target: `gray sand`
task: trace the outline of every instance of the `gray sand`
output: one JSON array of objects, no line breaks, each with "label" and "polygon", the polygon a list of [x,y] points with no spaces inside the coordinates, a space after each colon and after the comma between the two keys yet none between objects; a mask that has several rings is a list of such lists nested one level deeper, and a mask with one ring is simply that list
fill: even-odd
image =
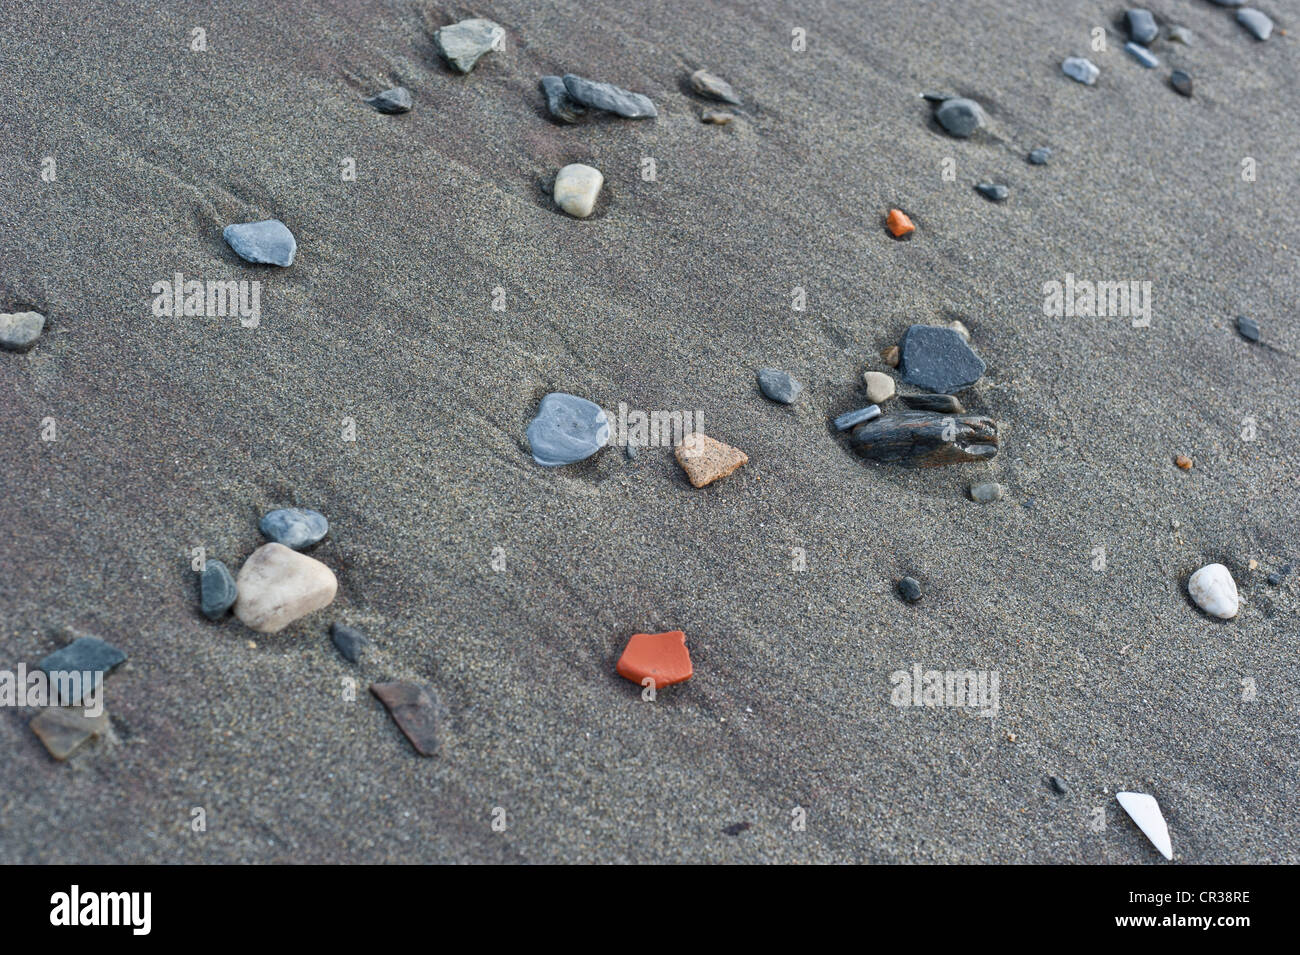
[{"label": "gray sand", "polygon": [[[114,735],[57,765],[12,708],[0,714],[0,862],[672,861],[1153,862],[1159,857],[1113,800],[1120,788],[1153,793],[1164,809],[1179,862],[1300,862],[1296,743],[1297,580],[1269,588],[1264,575],[1300,558],[1295,529],[1300,451],[1296,433],[1300,220],[1295,211],[1298,52],[1290,35],[1259,42],[1205,1],[1151,5],[1195,31],[1196,47],[1155,44],[1161,70],[1138,67],[1112,25],[1123,5],[1074,0],[708,5],[499,1],[477,8],[371,0],[336,4],[229,2],[202,14],[90,0],[73,8],[0,1],[7,97],[0,133],[0,311],[34,307],[49,319],[30,354],[0,353],[0,667],[39,660],[73,627],[108,639],[131,656],[106,684]],[[964,319],[989,370],[965,403],[1001,421],[1005,446],[993,464],[913,472],[855,460],[826,418],[866,403],[861,376],[911,323]],[[341,581],[335,605],[271,637],[201,618],[188,552],[200,544],[235,570],[260,542],[260,514],[290,504],[321,509],[333,530],[315,552]],[[750,464],[707,490],[692,490],[668,449],[647,449],[631,464],[617,448],[564,470],[533,465],[523,435],[542,395],[553,389],[640,409],[702,409],[706,433],[746,450]],[[568,70],[650,95],[660,118],[559,127],[546,119],[537,77]],[[263,281],[261,327],[226,318],[154,318],[150,285],[173,275]],[[912,667],[999,671],[1000,715],[891,706],[889,674]],[[1153,319],[1044,317],[1042,284],[1065,276],[1153,282]],[[696,676],[646,704],[613,666],[630,634],[685,630]],[[389,678],[431,683],[451,710],[442,755],[419,758],[366,687]],[[507,47],[458,77],[437,56],[432,31],[472,14],[503,23]],[[300,246],[284,271],[242,263],[220,238],[225,224],[273,217],[288,223]],[[1186,576],[1213,559],[1233,569],[1244,610],[1228,624],[1207,620],[1185,597]],[[545,190],[558,167],[577,160],[603,170],[607,186],[592,220],[557,213]],[[920,93],[934,88],[976,97],[990,114],[989,134],[959,142],[936,132]],[[728,79],[746,103],[730,127],[703,125],[687,77],[702,65]],[[807,389],[790,409],[762,398],[754,371],[787,368]],[[357,667],[340,660],[327,635],[335,619],[362,628],[374,646]],[[385,117],[362,99],[399,83],[413,91],[413,113]],[[1091,90],[1059,73],[1067,54],[1091,55],[1103,72]],[[989,478],[1009,487],[1007,501],[977,506],[964,490]],[[918,224],[911,241],[897,242],[882,227],[894,205]],[[1258,318],[1265,341],[1249,346],[1233,330],[1238,312]],[[1011,199],[995,206],[971,188],[982,180],[1009,184]],[[912,607],[892,593],[904,573],[929,591]],[[1195,76],[1191,101],[1167,88],[1169,68]],[[1093,25],[1111,28],[1108,53],[1088,50]],[[1024,162],[1039,144],[1055,150],[1047,167]],[[207,29],[207,53],[187,50],[195,26]],[[807,29],[808,51],[790,51],[792,28]],[[642,157],[656,159],[658,182],[640,180]],[[807,572],[791,571],[792,547],[807,549]],[[190,832],[192,808],[206,809],[207,832]],[[40,180],[44,156],[57,158],[57,182]],[[339,181],[342,158],[356,159],[357,181]],[[39,440],[44,417],[57,420],[58,441]],[[342,418],[356,419],[356,443],[340,440]]]}]

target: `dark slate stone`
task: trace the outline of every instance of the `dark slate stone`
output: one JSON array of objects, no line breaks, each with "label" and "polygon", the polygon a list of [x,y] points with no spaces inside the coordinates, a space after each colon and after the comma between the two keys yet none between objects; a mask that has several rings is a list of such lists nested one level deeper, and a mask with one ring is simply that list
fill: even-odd
[{"label": "dark slate stone", "polygon": [[923,595],[923,590],[919,582],[910,576],[904,576],[898,583],[898,591],[900,596],[908,603],[914,603],[920,600]]},{"label": "dark slate stone", "polygon": [[623,89],[612,84],[592,81],[573,74],[564,74],[563,81],[569,96],[583,105],[593,108],[608,111],[627,118],[654,118],[659,114],[649,97]]},{"label": "dark slate stone", "polygon": [[979,128],[985,124],[985,116],[979,104],[968,98],[957,97],[944,100],[935,113],[936,120],[952,135],[961,138],[968,138]]},{"label": "dark slate stone", "polygon": [[854,428],[851,437],[853,449],[861,456],[874,461],[912,467],[933,467],[990,460],[997,455],[999,442],[996,422],[984,416],[944,414],[924,411],[901,411],[861,424]]},{"label": "dark slate stone", "polygon": [[[38,663],[38,668],[52,677],[61,672],[87,672],[107,674],[128,658],[121,650],[96,637],[83,636],[64,647],[49,654]],[[82,693],[74,698],[58,700],[63,705],[76,705],[89,687],[82,686]]]},{"label": "dark slate stone", "polygon": [[528,427],[526,434],[535,462],[545,467],[557,467],[584,460],[599,451],[609,440],[610,427],[604,410],[590,401],[566,393],[556,392],[545,396],[534,419]]},{"label": "dark slate stone", "polygon": [[368,645],[368,641],[361,632],[351,627],[336,622],[331,625],[331,638],[335,646],[343,657],[349,662],[357,663],[364,648]]},{"label": "dark slate stone", "polygon": [[562,78],[556,75],[541,76],[540,85],[546,99],[548,111],[553,118],[568,124],[576,123],[586,111],[585,107],[570,97]]},{"label": "dark slate stone", "polygon": [[275,219],[256,222],[228,225],[223,232],[223,237],[235,252],[249,262],[287,267],[292,264],[296,253],[296,240],[285,224]]},{"label": "dark slate stone", "polygon": [[1238,316],[1237,321],[1237,329],[1240,335],[1247,340],[1253,342],[1258,342],[1260,339],[1260,330],[1258,325],[1252,318],[1245,316]]},{"label": "dark slate stone", "polygon": [[1000,202],[1006,199],[1009,194],[1009,190],[1005,185],[989,183],[980,183],[974,188],[992,202]]},{"label": "dark slate stone", "polygon": [[387,708],[391,716],[421,756],[435,756],[442,745],[441,726],[447,712],[434,688],[410,683],[371,683],[370,690]]},{"label": "dark slate stone", "polygon": [[746,821],[731,824],[725,827],[722,831],[729,836],[737,836],[752,827],[752,823]]},{"label": "dark slate stone", "polygon": [[1052,150],[1048,147],[1038,147],[1031,151],[1028,156],[1028,161],[1032,164],[1039,165],[1043,165],[1047,164],[1052,154]]},{"label": "dark slate stone", "polygon": [[1129,33],[1132,40],[1147,46],[1158,35],[1158,28],[1152,13],[1148,10],[1140,8],[1134,8],[1127,11],[1126,16]]},{"label": "dark slate stone", "polygon": [[1068,790],[1064,780],[1057,776],[1054,775],[1050,777],[1050,784],[1055,792],[1062,795],[1066,794]]},{"label": "dark slate stone", "polygon": [[1172,72],[1170,78],[1171,85],[1177,92],[1186,97],[1191,97],[1193,94],[1193,81],[1189,74],[1184,70],[1178,69]]},{"label": "dark slate stone", "polygon": [[901,344],[900,368],[904,381],[931,392],[950,394],[974,384],[985,373],[986,365],[972,350],[960,334],[951,328],[913,324],[907,331]]},{"label": "dark slate stone", "polygon": [[798,397],[803,389],[800,383],[787,373],[778,369],[766,368],[758,372],[757,377],[760,388],[765,396],[774,401],[785,404],[792,404]]},{"label": "dark slate stone", "polygon": [[366,99],[365,102],[381,113],[390,114],[399,114],[409,112],[412,107],[412,98],[410,92],[404,87],[399,86],[384,91]]},{"label": "dark slate stone", "polygon": [[873,404],[863,408],[844,413],[834,419],[834,425],[838,430],[843,431],[865,422],[878,418],[881,414],[881,410],[878,405]]},{"label": "dark slate stone", "polygon": [[1283,579],[1281,575],[1275,572],[1267,575],[1267,581],[1270,586],[1276,587],[1280,585]]},{"label": "dark slate stone", "polygon": [[200,578],[201,611],[210,620],[218,620],[227,613],[237,599],[237,591],[235,579],[224,563],[218,560],[207,560]]},{"label": "dark slate stone", "polygon": [[265,537],[295,550],[302,550],[315,544],[325,537],[329,529],[329,524],[324,515],[314,510],[296,507],[275,510],[267,513],[260,521],[259,528]]},{"label": "dark slate stone", "polygon": [[924,394],[920,395],[900,395],[902,402],[913,409],[952,414],[964,414],[966,410],[962,404],[955,396],[943,394]]},{"label": "dark slate stone", "polygon": [[951,93],[931,91],[921,93],[922,98],[931,103],[936,105],[955,97]]}]

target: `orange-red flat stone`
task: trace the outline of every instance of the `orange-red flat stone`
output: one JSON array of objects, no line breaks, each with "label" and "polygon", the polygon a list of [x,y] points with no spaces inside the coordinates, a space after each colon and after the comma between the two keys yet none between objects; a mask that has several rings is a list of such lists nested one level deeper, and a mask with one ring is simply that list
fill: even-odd
[{"label": "orange-red flat stone", "polygon": [[914,231],[915,227],[909,217],[900,210],[896,209],[891,209],[888,214],[887,221],[887,225],[892,234],[896,237],[901,237]]},{"label": "orange-red flat stone", "polygon": [[654,634],[633,634],[616,666],[619,675],[642,686],[646,677],[653,678],[656,689],[685,681],[694,674],[688,649],[685,644],[685,634],[681,630]]}]

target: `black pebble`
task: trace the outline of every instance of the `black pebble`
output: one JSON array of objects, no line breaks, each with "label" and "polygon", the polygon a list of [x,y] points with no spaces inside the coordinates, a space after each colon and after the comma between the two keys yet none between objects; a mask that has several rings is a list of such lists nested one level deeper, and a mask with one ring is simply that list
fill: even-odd
[{"label": "black pebble", "polygon": [[1281,584],[1282,578],[1278,573],[1270,573],[1267,577],[1267,581],[1270,586],[1278,587]]},{"label": "black pebble", "polygon": [[356,663],[368,642],[361,632],[355,629],[335,622],[331,627],[331,637],[334,644],[342,656],[351,663]]},{"label": "black pebble", "polygon": [[1247,340],[1253,342],[1258,342],[1260,338],[1260,330],[1258,324],[1252,319],[1246,316],[1238,316],[1237,321],[1237,329],[1240,335]]},{"label": "black pebble", "polygon": [[1067,787],[1065,781],[1059,777],[1054,775],[1049,777],[1051,786],[1055,792],[1064,795],[1067,791]]},{"label": "black pebble", "polygon": [[924,596],[920,583],[909,575],[901,579],[898,583],[898,591],[901,597],[906,601],[910,603],[914,603],[920,600]]},{"label": "black pebble", "polygon": [[724,833],[730,836],[736,836],[752,827],[752,823],[748,822],[741,822],[729,825],[723,829]]},{"label": "black pebble", "polygon": [[1174,70],[1170,77],[1170,82],[1172,86],[1177,92],[1185,97],[1191,97],[1193,94],[1193,83],[1189,74],[1182,70]]},{"label": "black pebble", "polygon": [[998,202],[1005,200],[1009,194],[1009,190],[1005,185],[989,183],[980,183],[974,188],[991,201]]}]

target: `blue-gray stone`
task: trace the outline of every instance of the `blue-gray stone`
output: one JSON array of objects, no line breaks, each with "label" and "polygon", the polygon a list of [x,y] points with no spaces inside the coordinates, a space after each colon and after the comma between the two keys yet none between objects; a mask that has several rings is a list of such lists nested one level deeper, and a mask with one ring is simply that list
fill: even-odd
[{"label": "blue-gray stone", "polygon": [[565,74],[562,79],[569,96],[582,105],[614,113],[627,118],[657,118],[657,110],[649,98],[641,94],[628,91],[612,84],[592,81],[573,74]]},{"label": "blue-gray stone", "polygon": [[1184,70],[1178,69],[1171,72],[1170,81],[1173,88],[1180,94],[1186,97],[1191,97],[1193,94],[1193,81],[1189,74]]},{"label": "blue-gray stone", "polygon": [[1154,68],[1159,66],[1159,60],[1146,47],[1134,42],[1130,41],[1125,43],[1125,50],[1132,56],[1142,65],[1147,68]]},{"label": "blue-gray stone", "polygon": [[[64,647],[49,654],[38,663],[38,668],[54,678],[58,673],[84,672],[106,674],[127,659],[126,655],[115,647],[96,637],[82,636]],[[59,699],[63,705],[77,705],[88,688],[82,683],[82,693]]]},{"label": "blue-gray stone", "polygon": [[1028,160],[1031,164],[1042,165],[1047,164],[1052,154],[1052,150],[1048,147],[1039,147],[1032,150],[1028,156]]},{"label": "blue-gray stone", "polygon": [[923,590],[919,582],[915,579],[909,576],[905,576],[898,581],[898,591],[901,597],[906,601],[910,603],[914,603],[920,600],[923,595]]},{"label": "blue-gray stone", "polygon": [[32,347],[43,329],[45,322],[45,317],[39,313],[32,311],[0,314],[0,347],[10,351],[25,352]]},{"label": "blue-gray stone", "polygon": [[985,372],[986,366],[957,331],[947,327],[912,325],[905,334],[901,344],[900,368],[904,381],[934,393],[950,394],[974,384]]},{"label": "blue-gray stone", "polygon": [[1158,35],[1158,28],[1152,13],[1148,10],[1141,8],[1134,8],[1127,11],[1126,16],[1129,33],[1132,40],[1147,46]]},{"label": "blue-gray stone", "polygon": [[1063,73],[1079,82],[1090,86],[1095,84],[1100,72],[1098,67],[1088,59],[1079,57],[1069,57],[1064,60],[1062,65]]},{"label": "blue-gray stone", "polygon": [[412,107],[412,98],[410,92],[404,87],[399,86],[384,91],[366,99],[365,102],[381,113],[390,114],[399,114],[409,112]]},{"label": "blue-gray stone", "polygon": [[541,76],[540,84],[546,100],[548,110],[552,117],[564,123],[573,124],[586,112],[585,107],[570,97],[562,77],[555,75]]},{"label": "blue-gray stone", "polygon": [[223,232],[223,237],[235,252],[249,262],[282,266],[292,265],[296,251],[296,241],[288,228],[279,220],[271,219],[258,222],[228,225]]},{"label": "blue-gray stone", "polygon": [[1240,7],[1246,0],[1211,0],[1217,5],[1225,7]]},{"label": "blue-gray stone", "polygon": [[599,451],[609,440],[610,428],[605,411],[591,401],[565,393],[557,392],[546,395],[541,404],[537,415],[527,428],[527,436],[536,464],[548,467],[562,466],[584,460]]},{"label": "blue-gray stone", "polygon": [[936,119],[951,135],[961,138],[969,137],[986,122],[984,112],[978,103],[968,98],[954,97],[943,101],[935,112]]},{"label": "blue-gray stone", "polygon": [[329,529],[329,524],[324,515],[314,510],[294,507],[274,510],[266,514],[259,523],[259,528],[265,537],[295,550],[302,550],[315,544],[325,537]]},{"label": "blue-gray stone", "polygon": [[449,64],[460,73],[469,73],[481,57],[499,46],[505,35],[505,29],[493,21],[482,18],[471,18],[435,31],[434,37],[440,51]]},{"label": "blue-gray stone", "polygon": [[336,648],[345,659],[352,663],[357,663],[364,648],[368,645],[368,641],[361,632],[353,628],[336,622],[331,627],[331,638]]},{"label": "blue-gray stone", "polygon": [[872,420],[880,416],[882,412],[878,405],[873,404],[864,408],[844,413],[834,419],[833,424],[840,431],[848,430],[864,422]]},{"label": "blue-gray stone", "polygon": [[1257,342],[1260,340],[1260,330],[1256,321],[1247,316],[1238,316],[1236,323],[1239,334],[1248,341]]},{"label": "blue-gray stone", "polygon": [[1237,21],[1251,33],[1258,40],[1267,40],[1271,34],[1274,24],[1272,20],[1265,14],[1253,8],[1245,8],[1238,11],[1236,15]]},{"label": "blue-gray stone", "polygon": [[759,385],[764,395],[774,401],[786,404],[792,404],[798,397],[802,390],[800,383],[787,373],[778,369],[766,368],[758,372],[757,377]]},{"label": "blue-gray stone", "polygon": [[209,620],[217,620],[227,612],[237,599],[237,591],[235,579],[224,563],[218,560],[206,560],[200,579],[201,611]]},{"label": "blue-gray stone", "polygon": [[980,193],[991,201],[998,202],[1005,200],[1009,194],[1009,190],[1005,185],[989,183],[980,183],[975,187]]}]

